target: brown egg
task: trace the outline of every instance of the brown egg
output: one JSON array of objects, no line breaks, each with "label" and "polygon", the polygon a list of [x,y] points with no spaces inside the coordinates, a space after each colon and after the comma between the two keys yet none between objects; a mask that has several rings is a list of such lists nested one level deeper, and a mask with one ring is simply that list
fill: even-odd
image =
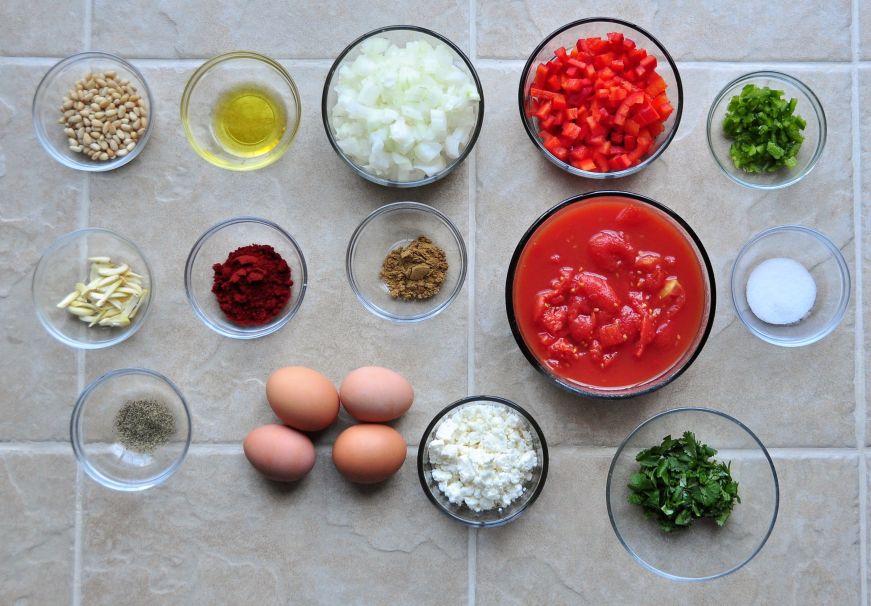
[{"label": "brown egg", "polygon": [[415,396],[411,384],[395,371],[383,367],[369,366],[356,369],[347,375],[341,384],[339,392],[340,401],[350,415],[359,421],[372,422],[385,422],[400,418],[410,407]]},{"label": "brown egg", "polygon": [[244,453],[252,466],[268,478],[279,481],[289,482],[299,480],[311,470],[315,463],[315,450],[311,441],[305,434],[281,425],[265,425],[252,430],[246,437],[243,444]]},{"label": "brown egg", "polygon": [[332,454],[334,463],[339,472],[350,481],[363,484],[371,484],[383,481],[398,471],[406,458],[406,444],[400,433],[387,425],[361,424],[347,428],[337,438],[334,444]]},{"label": "brown egg", "polygon": [[266,385],[267,400],[275,413],[284,423],[294,428],[308,432],[319,431],[329,426],[336,420],[339,409],[338,393],[332,382],[319,372],[305,367],[293,366],[278,369],[271,374]]}]

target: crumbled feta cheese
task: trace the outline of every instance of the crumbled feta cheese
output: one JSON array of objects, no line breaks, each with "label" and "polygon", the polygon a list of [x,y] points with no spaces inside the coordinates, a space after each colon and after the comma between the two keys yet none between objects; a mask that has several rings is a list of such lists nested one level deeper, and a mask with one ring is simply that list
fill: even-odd
[{"label": "crumbled feta cheese", "polygon": [[464,504],[476,512],[508,506],[525,492],[524,484],[531,480],[538,461],[531,433],[520,415],[508,406],[488,403],[474,403],[457,409],[443,420],[428,448],[429,460],[432,466],[432,477],[443,494],[454,504]]}]

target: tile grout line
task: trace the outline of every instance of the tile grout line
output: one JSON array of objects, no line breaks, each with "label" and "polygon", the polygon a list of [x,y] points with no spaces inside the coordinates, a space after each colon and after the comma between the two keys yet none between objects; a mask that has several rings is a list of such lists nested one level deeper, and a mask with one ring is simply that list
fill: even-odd
[{"label": "tile grout line", "polygon": [[[74,522],[72,592],[71,600],[72,606],[80,606],[82,602],[81,582],[82,574],[83,544],[83,472],[76,461],[75,492],[75,517]],[[90,175],[85,173],[80,203],[79,228],[88,228],[90,210]],[[91,51],[92,43],[92,32],[93,0],[83,0],[83,48]],[[77,350],[76,355],[77,389],[80,394],[84,388],[85,378],[85,350]]]},{"label": "tile grout line", "polygon": [[859,17],[859,0],[851,0],[851,90],[852,150],[854,221],[854,247],[855,261],[854,294],[855,316],[854,337],[855,341],[854,374],[854,391],[856,400],[855,415],[857,448],[860,452],[858,482],[859,506],[859,551],[860,593],[861,604],[869,605],[868,569],[868,498],[866,440],[867,412],[865,375],[864,326],[863,259],[861,143],[861,113],[859,103],[860,28]]},{"label": "tile grout line", "polygon": [[[469,202],[468,231],[469,236],[467,274],[468,302],[469,303],[467,325],[467,388],[469,396],[476,393],[475,351],[476,339],[476,280],[477,240],[476,236],[477,220],[477,150],[469,156],[469,174],[468,197]],[[468,529],[467,558],[467,606],[476,606],[477,574],[477,543],[478,529],[472,527]],[[469,0],[469,56],[473,66],[477,61],[477,22],[476,0]],[[486,96],[484,100],[486,112]]]}]

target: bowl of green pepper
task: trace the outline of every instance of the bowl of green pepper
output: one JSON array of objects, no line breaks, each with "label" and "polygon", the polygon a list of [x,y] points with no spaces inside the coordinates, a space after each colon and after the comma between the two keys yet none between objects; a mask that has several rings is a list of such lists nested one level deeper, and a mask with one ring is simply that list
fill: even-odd
[{"label": "bowl of green pepper", "polygon": [[822,105],[811,89],[799,80],[787,74],[771,71],[757,71],[739,77],[725,86],[715,99],[708,114],[707,137],[709,148],[717,164],[730,179],[748,188],[764,190],[780,189],[797,183],[813,169],[822,154],[826,139],[826,119]]},{"label": "bowl of green pepper", "polygon": [[699,407],[685,407],[664,411],[645,421],[630,433],[616,451],[609,470],[606,489],[607,508],[612,527],[620,543],[645,568],[671,581],[703,581],[723,577],[742,568],[760,552],[773,530],[779,506],[779,484],[772,459],[759,438],[743,423],[720,411]]}]

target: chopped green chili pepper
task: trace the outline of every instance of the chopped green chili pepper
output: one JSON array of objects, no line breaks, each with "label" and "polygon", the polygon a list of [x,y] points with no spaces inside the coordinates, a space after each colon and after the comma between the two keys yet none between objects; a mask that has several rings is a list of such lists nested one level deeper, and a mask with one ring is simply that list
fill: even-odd
[{"label": "chopped green chili pepper", "polygon": [[784,91],[748,84],[742,90],[740,95],[732,96],[723,123],[723,127],[726,137],[733,140],[730,149],[730,156],[735,167],[749,173],[774,172],[784,167],[793,168],[797,165],[797,156],[804,138],[801,132],[806,126],[806,121],[800,116],[794,114],[797,102],[795,98],[785,101]]}]

